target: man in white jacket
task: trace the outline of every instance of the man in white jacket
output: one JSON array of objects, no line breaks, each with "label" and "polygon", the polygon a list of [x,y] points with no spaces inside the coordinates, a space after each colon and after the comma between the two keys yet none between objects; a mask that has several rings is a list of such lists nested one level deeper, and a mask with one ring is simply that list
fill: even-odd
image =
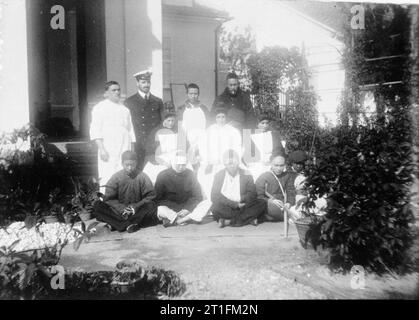
[{"label": "man in white jacket", "polygon": [[132,150],[132,145],[135,141],[135,136],[129,110],[124,105],[120,103],[120,85],[115,81],[110,81],[105,84],[105,99],[93,107],[92,114],[92,120],[90,126],[90,139],[95,142],[98,148],[98,175],[102,193],[104,193],[106,184],[112,175],[122,169],[121,156],[124,151]]}]

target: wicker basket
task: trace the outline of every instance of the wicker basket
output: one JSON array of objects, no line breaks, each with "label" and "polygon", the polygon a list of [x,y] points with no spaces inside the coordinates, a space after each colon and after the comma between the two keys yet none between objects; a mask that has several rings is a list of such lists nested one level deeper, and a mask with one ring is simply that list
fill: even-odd
[{"label": "wicker basket", "polygon": [[304,249],[311,248],[316,249],[320,239],[320,226],[318,223],[314,222],[309,218],[302,218],[295,221],[295,223],[300,240],[300,242]]}]

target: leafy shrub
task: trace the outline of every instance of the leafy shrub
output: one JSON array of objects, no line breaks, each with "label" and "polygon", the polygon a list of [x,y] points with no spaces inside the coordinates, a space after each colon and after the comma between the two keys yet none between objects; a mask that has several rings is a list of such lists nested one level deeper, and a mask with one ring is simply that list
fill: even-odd
[{"label": "leafy shrub", "polygon": [[316,162],[309,166],[307,183],[309,196],[311,202],[318,197],[326,195],[328,199],[328,208],[322,228],[321,243],[330,250],[333,264],[349,269],[357,264],[378,272],[393,270],[400,271],[406,261],[406,252],[413,241],[409,224],[413,217],[409,204],[409,192],[415,167],[411,160],[410,128],[407,107],[399,106],[388,113],[389,122],[383,126],[352,128],[338,128],[323,134],[316,152]]},{"label": "leafy shrub", "polygon": [[62,209],[57,203],[61,198],[63,189],[69,184],[69,180],[64,174],[68,168],[67,158],[54,155],[50,152],[45,139],[45,135],[40,133],[34,126],[29,125],[10,133],[3,133],[0,138],[0,179],[2,182],[0,185],[0,224],[4,224],[8,220],[24,220],[27,215],[40,214],[46,214]]},{"label": "leafy shrub", "polygon": [[[254,107],[257,113],[261,112],[270,113],[276,120],[274,126],[282,135],[285,139],[290,150],[302,149],[308,151],[310,150],[314,134],[318,128],[318,113],[316,107],[317,97],[313,90],[308,87],[308,74],[305,67],[306,63],[303,55],[295,48],[289,49],[277,46],[275,47],[267,47],[259,53],[255,53],[250,56],[247,61],[252,81],[252,93],[254,96]],[[282,95],[282,101],[278,96]]]}]

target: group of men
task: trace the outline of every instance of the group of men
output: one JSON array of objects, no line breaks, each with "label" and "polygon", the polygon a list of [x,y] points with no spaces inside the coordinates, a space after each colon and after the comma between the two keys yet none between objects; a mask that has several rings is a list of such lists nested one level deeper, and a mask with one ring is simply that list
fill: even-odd
[{"label": "group of men", "polygon": [[[228,74],[226,90],[215,99],[211,111],[199,101],[199,85],[188,84],[186,101],[175,113],[165,112],[162,100],[150,93],[151,72],[143,71],[134,75],[137,82],[138,92],[125,100],[125,106],[120,101],[120,86],[116,81],[110,81],[105,84],[105,100],[93,107],[90,135],[98,147],[98,169],[103,201],[97,201],[94,207],[97,219],[105,222],[118,231],[134,232],[140,228],[161,223],[165,226],[182,225],[193,222],[199,223],[207,216],[211,216],[219,222],[220,228],[228,225],[237,227],[248,224],[256,225],[262,221],[282,221],[284,210],[289,210],[295,218],[301,211],[301,204],[305,197],[303,187],[303,169],[308,156],[300,150],[289,155],[290,167],[286,167],[286,157],[283,142],[277,132],[270,129],[271,118],[263,114],[256,119],[248,93],[240,91],[238,78],[234,73]],[[251,130],[249,135],[244,134],[246,129]]]}]

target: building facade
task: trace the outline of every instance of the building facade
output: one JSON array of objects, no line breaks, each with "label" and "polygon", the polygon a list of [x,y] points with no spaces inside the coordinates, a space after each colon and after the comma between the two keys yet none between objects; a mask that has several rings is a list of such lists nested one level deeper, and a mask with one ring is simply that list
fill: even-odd
[{"label": "building facade", "polygon": [[190,0],[5,0],[0,2],[0,30],[1,34],[0,55],[1,74],[0,79],[0,131],[7,132],[31,122],[55,140],[87,139],[91,107],[103,99],[103,84],[110,79],[120,82],[123,98],[133,94],[137,89],[133,74],[148,67],[153,71],[152,92],[166,101],[173,100],[175,105],[181,104],[185,96],[184,87],[177,85],[196,81],[201,87],[203,103],[210,104],[215,95],[216,47],[216,29],[227,15],[198,5]]}]

